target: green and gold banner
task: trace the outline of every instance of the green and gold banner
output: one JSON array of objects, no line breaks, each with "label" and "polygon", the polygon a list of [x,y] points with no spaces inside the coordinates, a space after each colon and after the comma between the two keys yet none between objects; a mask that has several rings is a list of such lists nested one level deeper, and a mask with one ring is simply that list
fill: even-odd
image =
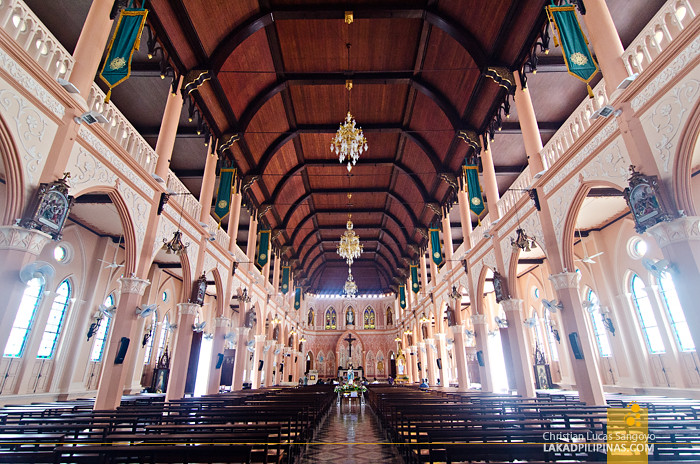
[{"label": "green and gold banner", "polygon": [[594,97],[589,83],[598,71],[598,66],[589,50],[587,40],[582,30],[575,11],[575,6],[568,4],[561,6],[555,6],[553,1],[552,5],[545,7],[549,20],[554,26],[559,36],[559,41],[554,37],[555,46],[561,46],[565,62],[569,73],[586,83],[590,98]]},{"label": "green and gold banner", "polygon": [[145,23],[148,10],[142,9],[137,9],[127,8],[122,10],[117,22],[115,30],[107,49],[107,55],[100,74],[100,78],[108,85],[109,89],[104,102],[108,103],[111,96],[112,89],[129,78],[131,71],[131,61],[133,53],[139,49],[140,45],[140,39]]},{"label": "green and gold banner", "polygon": [[219,227],[221,227],[221,222],[230,213],[230,204],[233,187],[236,181],[236,168],[230,168],[228,169],[221,169],[220,174],[220,180],[216,203],[214,212],[214,216],[218,219]]},{"label": "green and gold banner", "polygon": [[418,265],[410,265],[411,276],[412,286],[412,290],[414,293],[418,293],[420,289],[420,284],[418,276]]},{"label": "green and gold banner", "polygon": [[295,290],[294,302],[294,306],[295,310],[296,310],[300,309],[301,303],[301,294],[302,288],[300,287],[296,287]]},{"label": "green and gold banner", "polygon": [[436,228],[430,228],[429,233],[431,245],[431,256],[436,265],[440,265],[443,261],[442,253],[441,249],[440,236],[439,237],[440,230]]},{"label": "green and gold banner", "polygon": [[282,274],[281,285],[281,289],[282,293],[286,295],[287,294],[289,290],[290,272],[290,266],[282,266],[281,269]]},{"label": "green and gold banner", "polygon": [[270,238],[271,234],[271,230],[261,230],[259,233],[259,238],[257,248],[257,254],[256,263],[261,269],[267,264],[269,257],[268,255],[269,251]]},{"label": "green and gold banner", "polygon": [[404,309],[406,308],[406,294],[405,285],[400,285],[399,288],[399,303],[401,308]]},{"label": "green and gold banner", "polygon": [[479,217],[485,209],[482,193],[479,181],[477,165],[468,164],[463,167],[464,185],[466,186],[469,203],[469,209]]}]

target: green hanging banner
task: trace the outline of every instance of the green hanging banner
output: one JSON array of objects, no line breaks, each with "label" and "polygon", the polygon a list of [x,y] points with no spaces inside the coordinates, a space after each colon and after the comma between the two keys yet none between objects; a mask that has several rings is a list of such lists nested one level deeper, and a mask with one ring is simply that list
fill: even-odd
[{"label": "green hanging banner", "polygon": [[294,306],[295,310],[296,310],[300,309],[301,303],[301,292],[302,288],[300,287],[296,287],[295,290],[294,302]]},{"label": "green hanging banner", "polygon": [[399,288],[399,303],[401,308],[404,309],[406,308],[406,294],[405,285],[400,285]]},{"label": "green hanging banner", "polygon": [[463,166],[464,185],[466,186],[469,203],[469,209],[476,214],[478,218],[485,209],[483,199],[482,192],[479,181],[477,165],[468,164]]},{"label": "green hanging banner", "polygon": [[412,284],[412,289],[414,293],[418,293],[420,289],[420,284],[418,276],[418,265],[410,265],[411,276]]},{"label": "green hanging banner", "polygon": [[440,265],[443,261],[439,232],[441,231],[436,228],[430,228],[429,231],[431,246],[431,254],[432,258],[436,265]]},{"label": "green hanging banner", "polygon": [[588,46],[588,42],[582,30],[575,11],[575,6],[568,4],[561,6],[555,6],[553,1],[552,5],[545,7],[549,20],[554,26],[559,36],[559,41],[554,37],[555,46],[561,46],[565,63],[569,73],[586,83],[588,91],[590,97],[593,98],[593,93],[589,83],[598,71],[598,66],[590,52]]},{"label": "green hanging banner", "polygon": [[144,9],[136,9],[126,8],[121,11],[115,30],[107,49],[107,56],[99,75],[102,80],[108,85],[109,89],[105,99],[105,103],[109,102],[112,89],[124,81],[128,79],[131,73],[131,62],[133,53],[139,49],[140,45],[140,39],[146,20],[148,10]]},{"label": "green hanging banner", "polygon": [[218,219],[219,227],[220,229],[222,220],[230,213],[230,203],[233,187],[236,181],[236,168],[230,168],[228,169],[221,169],[220,174],[220,180],[216,203],[214,212],[214,216]]},{"label": "green hanging banner", "polygon": [[281,289],[282,293],[286,295],[287,294],[289,289],[290,271],[290,266],[282,266],[281,268],[282,274],[281,285]]},{"label": "green hanging banner", "polygon": [[268,254],[270,241],[271,230],[261,230],[259,234],[259,238],[257,248],[257,253],[256,264],[262,269],[267,263],[269,258]]}]

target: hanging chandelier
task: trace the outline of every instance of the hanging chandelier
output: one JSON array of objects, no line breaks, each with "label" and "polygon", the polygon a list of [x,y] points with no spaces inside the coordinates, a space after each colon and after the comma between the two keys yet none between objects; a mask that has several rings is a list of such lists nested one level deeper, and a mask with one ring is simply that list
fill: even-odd
[{"label": "hanging chandelier", "polygon": [[511,245],[514,250],[518,250],[519,249],[528,252],[533,248],[537,248],[537,246],[534,237],[528,236],[522,228],[518,228],[516,231],[516,237],[514,240],[511,236]]},{"label": "hanging chandelier", "polygon": [[363,250],[363,246],[360,242],[359,236],[353,231],[353,224],[351,220],[351,214],[349,214],[346,226],[346,229],[340,238],[340,242],[337,246],[337,252],[341,257],[345,259],[348,265],[351,266],[356,258],[359,258]]},{"label": "hanging chandelier", "polygon": [[347,296],[351,297],[356,295],[358,291],[358,287],[354,281],[351,271],[351,268],[349,268],[348,273],[348,278],[344,286],[344,294]]},{"label": "hanging chandelier", "polygon": [[349,172],[356,163],[362,153],[368,149],[367,141],[363,134],[362,129],[356,126],[356,122],[349,110],[344,121],[340,126],[336,134],[332,140],[330,150],[339,156],[339,162],[343,163],[347,157],[348,162],[347,167]]},{"label": "hanging chandelier", "polygon": [[175,254],[179,256],[186,252],[189,243],[186,244],[182,242],[182,231],[178,230],[173,233],[173,237],[169,241],[163,238],[163,246],[160,248],[168,254]]}]

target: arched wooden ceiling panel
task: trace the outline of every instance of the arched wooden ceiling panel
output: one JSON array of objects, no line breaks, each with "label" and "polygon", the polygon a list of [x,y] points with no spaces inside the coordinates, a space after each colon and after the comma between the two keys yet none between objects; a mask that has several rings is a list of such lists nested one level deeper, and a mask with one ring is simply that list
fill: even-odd
[{"label": "arched wooden ceiling panel", "polygon": [[200,34],[201,43],[207,55],[213,53],[217,46],[228,34],[232,30],[260,12],[257,0],[237,0],[222,2],[210,1],[196,2],[188,1],[183,3],[195,28],[199,30],[206,30],[208,34]]},{"label": "arched wooden ceiling panel", "polygon": [[252,153],[255,162],[259,162],[266,150],[279,135],[289,130],[289,126],[285,116],[283,103],[280,95],[277,95],[267,102],[253,118],[244,137]]},{"label": "arched wooden ceiling panel", "polygon": [[348,99],[351,94],[351,111],[360,128],[365,124],[400,124],[403,118],[403,112],[408,92],[408,84],[385,85],[378,84],[354,83],[352,91],[348,92],[343,81],[337,85],[321,85],[291,86],[290,90],[298,124],[338,124],[345,119],[348,108]]},{"label": "arched wooden ceiling panel", "polygon": [[403,148],[403,153],[401,157],[401,162],[414,173],[414,174],[426,188],[431,189],[435,180],[435,171],[434,167],[427,158],[428,155],[423,152],[418,145],[409,139],[407,139]]},{"label": "arched wooden ceiling panel", "polygon": [[231,54],[217,76],[226,94],[229,102],[236,116],[240,119],[244,110],[254,97],[276,81],[274,70],[274,64],[267,43],[266,33],[264,29],[252,35],[246,42],[245,46],[239,47]]},{"label": "arched wooden ceiling panel", "polygon": [[[277,185],[290,171],[297,163],[296,151],[293,141],[289,141],[281,147],[278,154],[270,160],[270,162],[266,168],[262,173],[262,181],[266,187],[268,192],[272,193],[275,189]],[[300,173],[289,177],[299,177]]]},{"label": "arched wooden ceiling panel", "polygon": [[[355,71],[386,70],[405,70],[412,69],[422,22],[420,19],[375,19],[369,20],[357,19],[349,26],[340,20],[275,21],[286,72],[335,72],[348,70],[348,64],[346,43],[351,43],[349,68]],[[385,53],[380,50],[391,50],[391,53]]]},{"label": "arched wooden ceiling panel", "polygon": [[486,129],[486,125],[489,121],[483,116],[490,111],[499,95],[506,91],[491,79],[483,79],[483,83],[478,94],[472,100],[472,105],[467,113],[466,122],[473,127],[480,129]]},{"label": "arched wooden ceiling panel", "polygon": [[439,158],[440,163],[444,163],[449,146],[456,134],[447,120],[436,106],[434,102],[422,94],[417,94],[416,101],[413,110],[411,121],[411,127],[416,130],[429,144]]},{"label": "arched wooden ceiling panel", "polygon": [[426,55],[423,66],[422,78],[438,89],[451,101],[453,106],[457,109],[459,114],[463,113],[481,71],[465,49],[456,42],[448,34],[437,28],[432,28],[426,51]]},{"label": "arched wooden ceiling panel", "polygon": [[347,168],[347,163],[330,166],[311,166],[307,167],[310,187],[314,189],[345,188],[352,189],[377,187],[381,190],[389,187],[389,180],[392,169],[391,165],[372,166],[358,163],[349,174]]},{"label": "arched wooden ceiling panel", "polygon": [[[523,0],[504,0],[485,2],[481,0],[449,0],[437,2],[437,9],[443,16],[451,19],[455,24],[460,26],[466,31],[472,34],[477,41],[482,44],[492,44],[497,38],[501,30],[502,25],[510,10],[513,6]],[[486,53],[490,52],[487,48]]]},{"label": "arched wooden ceiling panel", "polygon": [[279,200],[274,206],[280,217],[284,217],[287,213],[306,192],[302,177],[297,176],[290,179],[285,185],[280,193]]},{"label": "arched wooden ceiling panel", "polygon": [[313,226],[312,222],[302,222],[305,218],[311,214],[311,209],[307,201],[298,207],[287,224],[281,224],[280,227],[286,227],[291,237],[291,233],[296,230],[297,227],[303,227],[308,228]]}]

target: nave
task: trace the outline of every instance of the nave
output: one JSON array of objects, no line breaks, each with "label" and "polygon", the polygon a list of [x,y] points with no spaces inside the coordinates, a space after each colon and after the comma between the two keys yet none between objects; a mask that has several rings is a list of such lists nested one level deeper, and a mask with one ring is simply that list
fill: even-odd
[{"label": "nave", "polygon": [[[625,462],[698,462],[700,458],[700,401],[650,396],[607,395],[607,406],[591,406],[580,402],[575,392],[540,391],[536,399],[488,393],[421,389],[416,386],[369,385],[364,398],[342,398],[330,384],[235,392],[164,402],[162,395],[125,396],[117,410],[94,410],[92,399],[4,407],[0,412],[0,462],[55,463],[286,463],[291,464],[376,462],[394,464],[446,463],[565,462],[615,462],[620,444],[625,442],[628,450],[641,441],[616,441],[609,437],[615,430],[643,435],[646,454],[637,456],[640,460]],[[629,411],[638,412],[639,423],[628,423]]]}]

